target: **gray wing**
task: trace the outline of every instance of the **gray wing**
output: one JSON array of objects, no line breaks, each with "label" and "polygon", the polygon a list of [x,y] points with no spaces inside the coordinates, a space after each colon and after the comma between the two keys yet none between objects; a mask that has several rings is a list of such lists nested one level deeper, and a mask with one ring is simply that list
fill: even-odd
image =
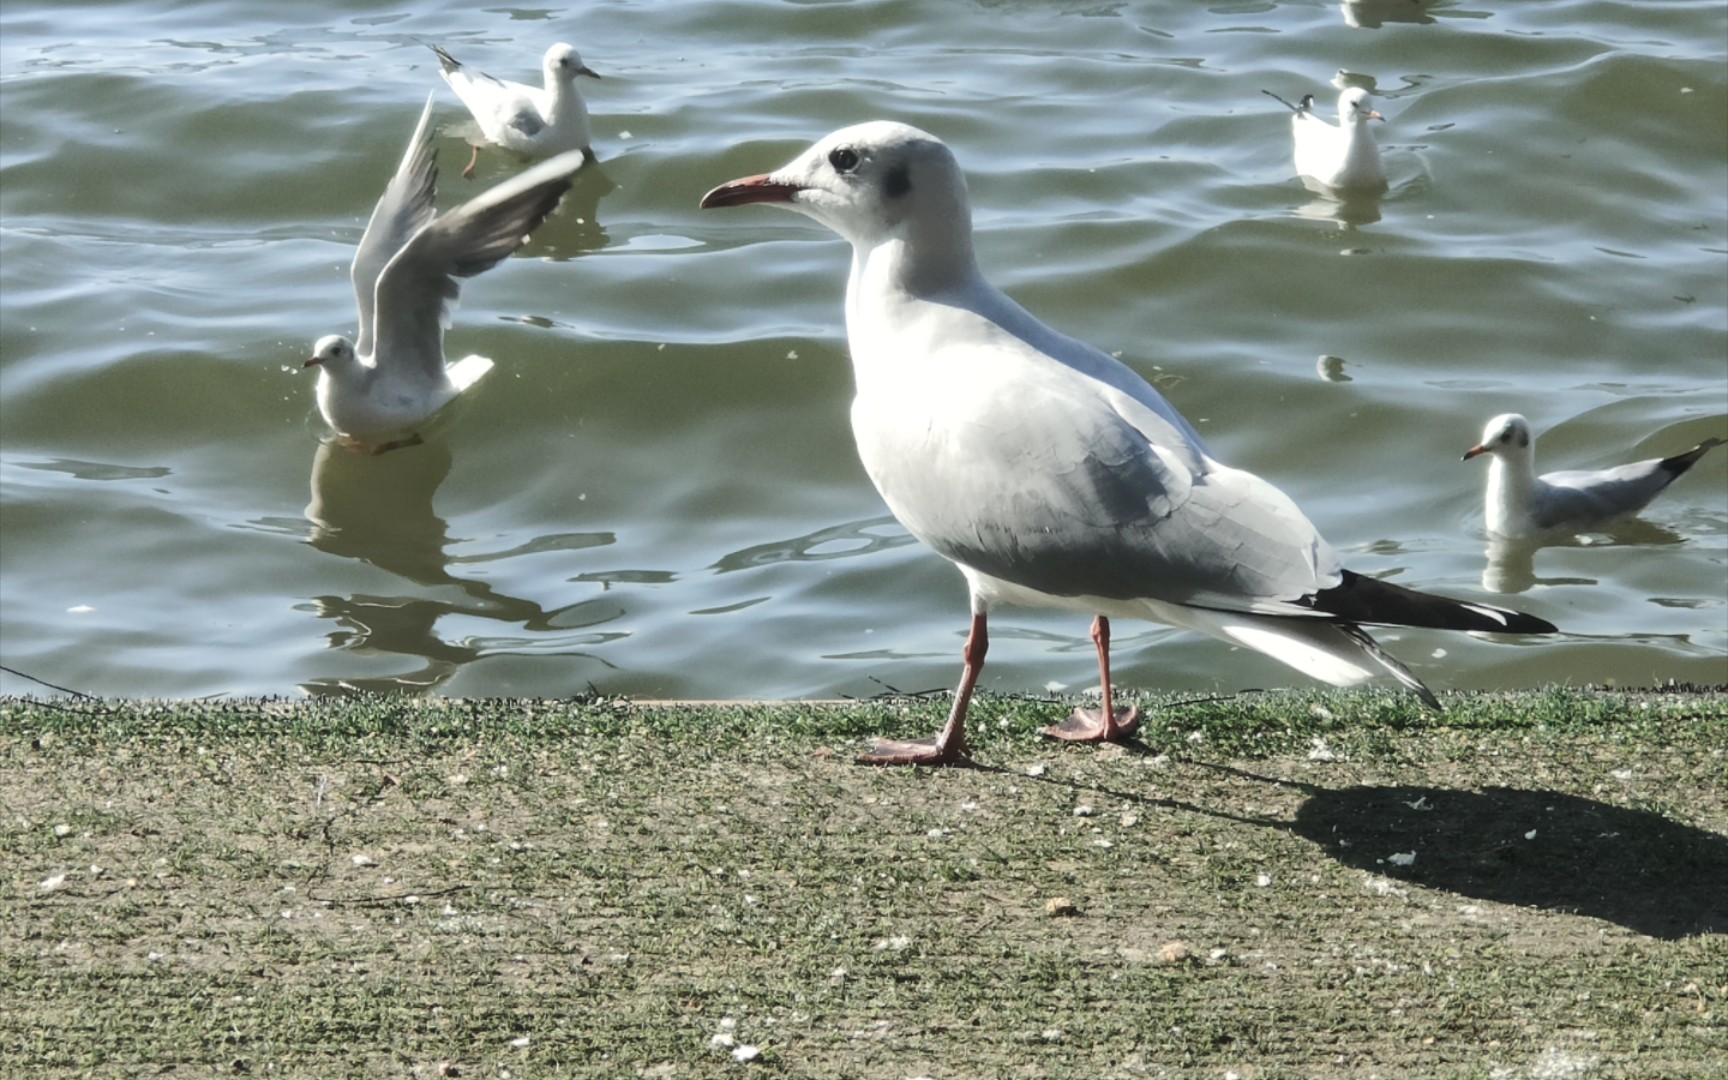
[{"label": "gray wing", "polygon": [[526,137],[532,137],[544,130],[547,126],[537,111],[531,107],[522,107],[508,120],[508,126],[518,131]]},{"label": "gray wing", "polygon": [[351,271],[359,315],[357,354],[370,355],[375,340],[374,301],[379,280],[386,266],[417,232],[433,220],[437,170],[429,136],[434,95],[430,93],[403,159],[375,208],[355,254]]},{"label": "gray wing", "polygon": [[854,418],[867,467],[889,505],[912,533],[948,558],[999,579],[1054,595],[1159,600],[1228,610],[1314,616],[1296,602],[1341,581],[1338,558],[1292,501],[1264,479],[1213,462],[1176,424],[1141,400],[1063,367],[1053,365],[1004,382],[1002,394],[963,405],[949,398],[928,416]]},{"label": "gray wing", "polygon": [[554,209],[586,157],[581,151],[567,152],[498,185],[421,229],[385,267],[377,286],[377,355],[403,358],[400,362],[424,365],[424,374],[432,378],[443,377],[443,332],[450,306],[459,296],[458,278],[474,276],[492,268],[520,246]]},{"label": "gray wing", "polygon": [[1633,513],[1641,509],[1676,478],[1678,474],[1665,468],[1664,459],[1652,459],[1598,471],[1579,470],[1548,473],[1539,478],[1547,487],[1535,515],[1538,525],[1556,527],[1569,523],[1605,520]]}]

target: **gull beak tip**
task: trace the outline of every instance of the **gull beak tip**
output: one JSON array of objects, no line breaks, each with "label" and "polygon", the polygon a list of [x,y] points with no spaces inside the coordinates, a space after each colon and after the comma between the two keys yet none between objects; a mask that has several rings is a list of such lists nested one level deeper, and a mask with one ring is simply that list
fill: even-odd
[{"label": "gull beak tip", "polygon": [[795,185],[775,180],[771,174],[761,174],[735,180],[718,186],[703,195],[699,201],[699,208],[706,209],[761,203],[790,203],[801,189]]}]

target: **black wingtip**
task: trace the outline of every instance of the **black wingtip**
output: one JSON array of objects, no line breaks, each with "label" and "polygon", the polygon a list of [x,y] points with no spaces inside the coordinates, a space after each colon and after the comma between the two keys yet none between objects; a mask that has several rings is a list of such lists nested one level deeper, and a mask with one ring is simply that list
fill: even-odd
[{"label": "black wingtip", "polygon": [[1463,631],[1524,634],[1558,633],[1558,628],[1543,618],[1489,605],[1460,601],[1413,590],[1345,570],[1340,584],[1305,599],[1308,606],[1348,623],[1402,626]]},{"label": "black wingtip", "polygon": [[1677,477],[1692,467],[1703,455],[1716,446],[1724,444],[1724,440],[1719,438],[1710,438],[1691,449],[1680,454],[1663,459],[1660,464],[1661,468],[1670,473],[1673,477]]},{"label": "black wingtip", "polygon": [[1294,105],[1277,94],[1262,88],[1261,92],[1277,101],[1293,111],[1299,113],[1303,111],[1301,107]]},{"label": "black wingtip", "polygon": [[448,73],[460,69],[462,65],[457,61],[443,48],[435,43],[427,45],[437,56],[444,71]]}]

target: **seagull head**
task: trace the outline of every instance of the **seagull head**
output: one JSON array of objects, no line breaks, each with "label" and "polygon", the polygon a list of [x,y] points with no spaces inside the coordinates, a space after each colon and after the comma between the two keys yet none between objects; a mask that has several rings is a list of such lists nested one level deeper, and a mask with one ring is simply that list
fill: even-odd
[{"label": "seagull head", "polygon": [[1385,120],[1384,116],[1369,106],[1369,92],[1359,87],[1351,87],[1342,93],[1339,100],[1339,113],[1341,123],[1346,125],[1371,120]]},{"label": "seagull head", "polygon": [[358,363],[353,342],[341,335],[328,335],[316,341],[312,356],[304,363],[303,367],[318,366],[336,376],[343,374],[350,370]]},{"label": "seagull head", "polygon": [[1534,440],[1527,419],[1520,414],[1504,414],[1491,419],[1485,426],[1481,442],[1466,451],[1461,460],[1468,460],[1483,454],[1495,455],[1509,460],[1519,457],[1529,457]]},{"label": "seagull head", "polygon": [[543,60],[543,68],[549,82],[554,80],[569,83],[579,76],[589,77],[599,79],[600,75],[585,65],[576,49],[567,43],[556,43],[548,49]]},{"label": "seagull head", "polygon": [[838,130],[818,141],[792,161],[774,172],[747,177],[716,187],[701,198],[700,207],[713,208],[759,203],[783,206],[816,219],[859,248],[869,249],[894,239],[934,251],[970,254],[971,221],[964,177],[951,151],[941,140],[921,130],[897,122],[873,121]]}]

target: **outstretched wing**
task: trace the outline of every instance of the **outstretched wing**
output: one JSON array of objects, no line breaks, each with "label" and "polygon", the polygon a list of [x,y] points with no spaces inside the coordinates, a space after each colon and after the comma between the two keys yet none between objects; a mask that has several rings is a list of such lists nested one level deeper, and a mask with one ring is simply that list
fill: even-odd
[{"label": "outstretched wing", "polygon": [[443,378],[444,367],[442,338],[450,307],[461,291],[457,279],[474,276],[492,268],[519,247],[553,210],[586,159],[582,152],[571,150],[493,188],[420,229],[386,266],[377,286],[377,353],[381,363],[416,365],[427,378]]},{"label": "outstretched wing", "polygon": [[417,232],[433,220],[436,185],[435,153],[430,144],[430,124],[434,94],[430,93],[402,161],[377,204],[355,254],[351,272],[359,316],[357,353],[362,356],[371,354],[375,342],[374,305],[378,282],[386,266]]}]

